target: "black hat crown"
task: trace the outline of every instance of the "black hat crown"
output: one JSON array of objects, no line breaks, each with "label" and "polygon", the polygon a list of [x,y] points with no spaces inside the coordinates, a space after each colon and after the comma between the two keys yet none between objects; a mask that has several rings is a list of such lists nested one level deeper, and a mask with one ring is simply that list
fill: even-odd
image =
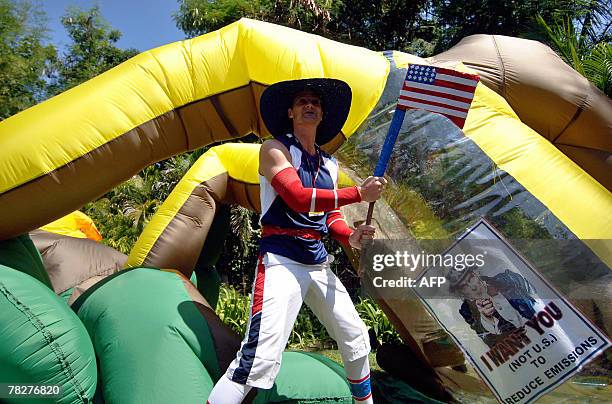
[{"label": "black hat crown", "polygon": [[323,107],[323,118],[317,129],[316,142],[320,147],[329,142],[340,132],[349,114],[352,97],[352,92],[349,85],[342,80],[327,78],[312,78],[279,82],[269,86],[263,93],[260,100],[260,110],[263,121],[271,134],[275,137],[279,137],[288,133],[292,132],[292,122],[287,115],[287,110],[292,107],[293,101],[297,94],[304,91],[311,91],[319,96]]}]

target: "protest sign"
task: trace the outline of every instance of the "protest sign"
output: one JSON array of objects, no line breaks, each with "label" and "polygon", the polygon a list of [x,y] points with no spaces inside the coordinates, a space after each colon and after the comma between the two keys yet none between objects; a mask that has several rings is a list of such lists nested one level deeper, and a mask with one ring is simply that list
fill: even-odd
[{"label": "protest sign", "polygon": [[418,279],[445,276],[446,282],[435,294],[415,287],[416,292],[431,313],[452,337],[500,402],[510,404],[532,402],[574,375],[580,368],[611,345],[608,337],[595,326],[548,283],[484,218],[464,234],[444,253],[443,257],[472,255],[485,257],[459,269],[442,266],[431,267],[424,271]]}]

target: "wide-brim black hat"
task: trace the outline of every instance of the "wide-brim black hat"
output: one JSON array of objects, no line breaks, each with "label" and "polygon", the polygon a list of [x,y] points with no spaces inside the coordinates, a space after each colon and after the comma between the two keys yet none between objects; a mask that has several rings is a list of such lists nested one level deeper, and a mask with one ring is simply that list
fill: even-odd
[{"label": "wide-brim black hat", "polygon": [[352,95],[351,87],[342,80],[327,78],[312,78],[279,82],[269,86],[263,93],[260,100],[260,110],[263,121],[271,134],[276,137],[293,132],[292,120],[288,118],[287,111],[291,107],[296,94],[308,89],[318,95],[322,103],[323,115],[322,120],[317,129],[316,143],[321,146],[329,142],[339,133],[347,118],[350,110]]}]

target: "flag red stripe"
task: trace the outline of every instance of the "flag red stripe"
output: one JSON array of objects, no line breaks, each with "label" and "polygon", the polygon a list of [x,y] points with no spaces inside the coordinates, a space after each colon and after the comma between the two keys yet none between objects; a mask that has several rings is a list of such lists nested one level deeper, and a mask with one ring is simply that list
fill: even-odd
[{"label": "flag red stripe", "polygon": [[461,129],[463,129],[464,124],[466,119],[452,116],[447,116],[453,123]]},{"label": "flag red stripe", "polygon": [[437,96],[428,95],[408,90],[402,90],[400,93],[400,97],[411,97],[432,102],[438,102],[448,104],[460,108],[466,109],[466,110],[470,108],[471,103],[468,103],[454,100],[444,97],[444,93],[441,93]]},{"label": "flag red stripe", "polygon": [[429,95],[447,98],[453,100],[470,104],[472,100],[467,98],[441,92],[433,91],[419,88],[415,87],[404,86],[403,90],[408,91],[416,92]]},{"label": "flag red stripe", "polygon": [[[467,118],[461,118],[444,114],[439,114],[441,113],[433,112],[440,115],[444,115],[444,116],[452,121],[455,125],[461,129],[463,129],[464,123],[465,125],[465,119]],[[404,105],[398,104],[396,108],[405,111],[412,109],[417,110],[424,110],[421,108],[417,108]]]},{"label": "flag red stripe", "polygon": [[[463,127],[465,123],[465,118],[461,118],[442,114],[438,115],[443,115],[447,118],[451,120],[455,125],[461,129],[463,129]],[[406,111],[410,109],[418,110],[421,108],[415,108],[397,104],[397,109],[401,110]]]},{"label": "flag red stripe", "polygon": [[400,95],[400,97],[398,98],[405,100],[419,103],[424,104],[432,105],[449,109],[467,113],[468,109],[458,107],[450,105],[445,103],[441,103],[432,101],[419,99],[417,98]]},{"label": "flag red stripe", "polygon": [[462,85],[460,84],[442,80],[436,79],[433,84],[433,85],[441,87],[453,88],[454,89],[471,93],[474,93],[476,87],[472,86]]},{"label": "flag red stripe", "polygon": [[474,91],[470,91],[468,92],[456,89],[449,87],[437,86],[434,84],[427,84],[415,82],[408,82],[407,84],[405,83],[404,87],[408,86],[410,88],[414,87],[423,89],[433,91],[441,92],[446,94],[450,94],[465,98],[473,99]]},{"label": "flag red stripe", "polygon": [[460,77],[452,76],[444,74],[437,74],[434,79],[451,82],[472,87],[474,87],[477,85],[477,81],[471,79]]},{"label": "flag red stripe", "polygon": [[436,67],[436,72],[439,73],[443,74],[450,75],[467,79],[479,81],[479,76],[474,74],[467,73],[461,72],[454,70],[448,69],[446,68]]},{"label": "flag red stripe", "polygon": [[455,116],[463,119],[466,118],[468,113],[464,111],[458,111],[446,108],[447,107],[442,107],[431,105],[424,104],[412,101],[402,99],[398,99],[398,105],[402,105],[410,108],[427,110],[428,111],[438,113],[438,114]]}]

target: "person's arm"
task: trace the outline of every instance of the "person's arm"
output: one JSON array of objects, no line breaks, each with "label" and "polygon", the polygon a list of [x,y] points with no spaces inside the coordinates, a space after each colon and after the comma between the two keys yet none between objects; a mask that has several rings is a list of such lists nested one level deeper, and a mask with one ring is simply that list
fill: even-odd
[{"label": "person's arm", "polygon": [[349,241],[349,237],[353,234],[354,230],[349,227],[340,211],[338,210],[329,211],[326,221],[327,226],[329,230],[330,235],[341,244],[346,247],[350,246]]},{"label": "person's arm", "polygon": [[331,236],[341,244],[346,247],[352,247],[356,249],[361,249],[362,247],[363,240],[368,239],[374,239],[375,229],[373,226],[364,224],[359,225],[356,229],[350,228],[339,210],[334,210],[329,212],[327,218],[326,223]]},{"label": "person's arm", "polygon": [[294,167],[287,167],[276,174],[271,181],[271,185],[292,210],[299,212],[310,212],[321,211],[326,212],[354,202],[359,202],[362,200],[361,195],[357,186],[338,189],[327,189],[304,187]]},{"label": "person's arm", "polygon": [[297,212],[323,211],[327,212],[348,204],[363,201],[371,202],[379,198],[386,180],[373,177],[366,179],[361,187],[356,186],[338,189],[327,189],[304,187],[295,169],[289,162],[289,153],[281,142],[274,140],[268,140],[262,146],[260,152],[260,173],[266,177],[276,191],[290,208]]}]

